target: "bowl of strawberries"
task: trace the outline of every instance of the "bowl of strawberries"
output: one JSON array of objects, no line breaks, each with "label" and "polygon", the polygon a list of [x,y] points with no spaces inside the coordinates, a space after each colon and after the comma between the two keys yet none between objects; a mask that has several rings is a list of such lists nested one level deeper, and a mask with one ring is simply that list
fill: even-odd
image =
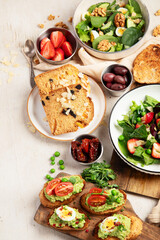
[{"label": "bowl of strawberries", "polygon": [[36,44],[36,50],[39,57],[44,61],[48,62],[48,63],[57,65],[66,63],[68,61],[73,57],[77,49],[77,42],[73,34],[68,30],[67,29],[54,27],[55,28],[50,28],[42,32],[37,39]]}]

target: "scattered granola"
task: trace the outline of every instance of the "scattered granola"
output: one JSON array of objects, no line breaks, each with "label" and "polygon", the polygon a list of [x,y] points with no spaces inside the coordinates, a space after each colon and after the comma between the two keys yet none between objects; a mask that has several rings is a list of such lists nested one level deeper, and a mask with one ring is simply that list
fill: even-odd
[{"label": "scattered granola", "polygon": [[51,21],[55,19],[55,15],[54,17],[51,13],[48,17],[48,20]]},{"label": "scattered granola", "polygon": [[160,8],[155,14],[155,16],[160,16]]},{"label": "scattered granola", "polygon": [[160,25],[158,25],[158,26],[154,28],[152,35],[155,37],[160,37]]},{"label": "scattered granola", "polygon": [[71,17],[69,17],[68,22],[72,23],[73,18]]},{"label": "scattered granola", "polygon": [[55,26],[57,27],[66,28],[64,29],[69,29],[69,28],[66,24],[61,21],[61,22],[56,23]]},{"label": "scattered granola", "polygon": [[44,28],[44,24],[38,24],[38,27],[43,28]]}]

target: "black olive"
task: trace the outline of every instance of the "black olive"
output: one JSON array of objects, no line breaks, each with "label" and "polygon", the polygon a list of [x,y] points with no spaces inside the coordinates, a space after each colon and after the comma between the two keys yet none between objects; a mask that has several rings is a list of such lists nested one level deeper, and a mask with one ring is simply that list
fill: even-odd
[{"label": "black olive", "polygon": [[53,79],[49,79],[50,82],[53,82]]},{"label": "black olive", "polygon": [[76,118],[76,114],[71,110],[70,110],[69,114],[75,118]]},{"label": "black olive", "polygon": [[45,106],[45,103],[42,99],[42,105]]},{"label": "black olive", "polygon": [[74,94],[74,90],[70,90],[71,94]]},{"label": "black olive", "polygon": [[47,95],[46,100],[50,100],[50,99]]},{"label": "black olive", "polygon": [[62,112],[65,116],[66,114],[66,110],[64,109],[63,108]]},{"label": "black olive", "polygon": [[77,88],[79,91],[81,89],[81,85],[79,84],[74,88]]}]

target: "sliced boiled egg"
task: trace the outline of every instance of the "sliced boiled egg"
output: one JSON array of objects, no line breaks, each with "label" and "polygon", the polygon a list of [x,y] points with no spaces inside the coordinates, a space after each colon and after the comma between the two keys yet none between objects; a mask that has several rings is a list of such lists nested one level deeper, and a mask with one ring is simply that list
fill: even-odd
[{"label": "sliced boiled egg", "polygon": [[124,27],[117,27],[115,32],[117,36],[121,37],[125,31],[127,29]]},{"label": "sliced boiled egg", "polygon": [[86,12],[82,13],[81,18],[84,22],[86,20],[85,15],[90,15],[90,14],[87,10]]},{"label": "sliced boiled egg", "polygon": [[119,11],[123,13],[125,15],[128,10],[129,9],[125,8],[121,7],[120,9],[119,7],[117,11]]},{"label": "sliced boiled egg", "polygon": [[91,42],[95,41],[93,40],[96,39],[98,36],[99,38],[99,33],[95,30],[91,30],[90,35]]},{"label": "sliced boiled egg", "polygon": [[111,216],[106,218],[105,218],[100,225],[100,228],[102,232],[107,233],[112,232],[114,229],[116,225],[114,224],[119,221],[117,217]]},{"label": "sliced boiled egg", "polygon": [[74,209],[70,207],[66,206],[62,206],[56,209],[56,213],[61,220],[66,221],[71,221],[75,219],[76,215],[76,213]]}]

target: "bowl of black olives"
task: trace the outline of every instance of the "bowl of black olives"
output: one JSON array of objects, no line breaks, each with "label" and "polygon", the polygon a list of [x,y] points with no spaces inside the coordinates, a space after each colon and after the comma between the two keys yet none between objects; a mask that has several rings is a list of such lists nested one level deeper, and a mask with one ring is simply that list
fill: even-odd
[{"label": "bowl of black olives", "polygon": [[126,91],[130,88],[132,81],[133,77],[131,72],[126,66],[118,64],[113,64],[109,66],[102,72],[101,79],[101,81],[103,85],[112,96],[120,96]]}]

